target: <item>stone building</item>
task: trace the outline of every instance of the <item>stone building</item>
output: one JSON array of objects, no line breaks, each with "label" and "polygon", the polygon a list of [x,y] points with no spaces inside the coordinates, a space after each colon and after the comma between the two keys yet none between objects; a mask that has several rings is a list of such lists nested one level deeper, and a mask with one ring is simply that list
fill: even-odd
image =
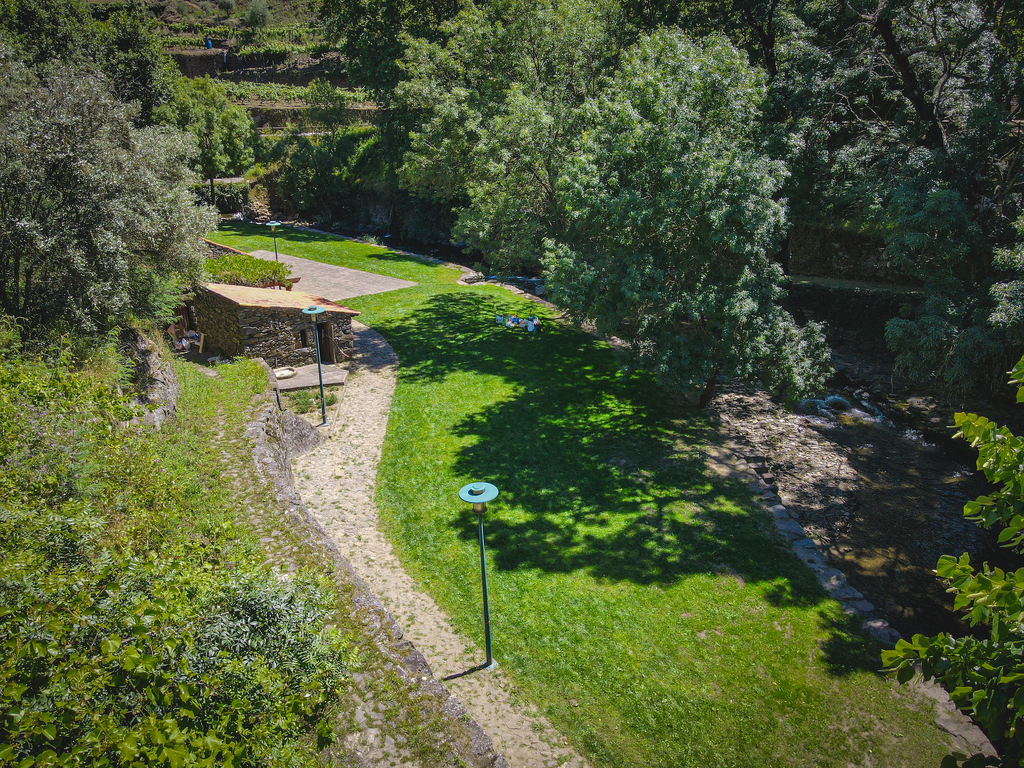
[{"label": "stone building", "polygon": [[[205,350],[218,351],[227,356],[261,357],[273,367],[306,365],[316,362],[316,340],[313,332],[319,333],[321,363],[340,363],[351,355],[353,343],[352,320],[359,312],[307,293],[211,283],[203,286],[198,290],[193,302],[199,331],[205,335]],[[301,310],[315,304],[327,310],[323,320],[315,326]]]}]

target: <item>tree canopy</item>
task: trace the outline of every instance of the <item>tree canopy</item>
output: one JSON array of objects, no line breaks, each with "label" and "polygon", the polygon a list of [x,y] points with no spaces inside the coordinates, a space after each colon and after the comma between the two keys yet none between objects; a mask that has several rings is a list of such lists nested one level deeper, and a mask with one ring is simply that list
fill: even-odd
[{"label": "tree canopy", "polygon": [[179,76],[173,61],[165,54],[156,21],[147,6],[137,0],[120,4],[104,22],[91,18],[87,5],[79,0],[4,0],[0,5],[0,34],[31,68],[43,68],[56,62],[84,65],[89,62],[106,75],[115,96],[126,103],[136,103],[140,107],[135,119],[137,125],[150,125],[153,109],[169,97],[173,83]]},{"label": "tree canopy", "polygon": [[767,256],[785,224],[785,205],[776,198],[786,176],[785,165],[766,156],[757,139],[756,118],[765,94],[763,79],[729,43],[717,37],[696,44],[678,32],[660,31],[642,39],[625,57],[616,75],[588,107],[589,128],[558,182],[559,214],[567,222],[564,240],[548,239],[545,263],[555,298],[578,320],[592,320],[600,331],[628,340],[635,363],[685,388],[704,385],[703,403],[709,400],[719,373],[760,381],[785,399],[794,400],[820,388],[829,369],[824,341],[817,326],[799,327],[779,306],[782,271]]},{"label": "tree canopy", "polygon": [[404,185],[415,193],[448,202],[456,207],[455,238],[482,252],[495,269],[537,268],[544,238],[560,230],[555,189],[563,164],[579,141],[584,124],[586,101],[598,94],[601,80],[617,59],[617,18],[614,3],[500,0],[481,8],[469,5],[441,29],[446,43],[412,40],[403,64],[409,78],[397,88],[395,102],[421,116],[400,174]]},{"label": "tree canopy", "polygon": [[640,36],[636,46],[622,47],[632,36],[621,9],[613,2],[533,2],[502,0],[479,8],[469,4],[441,29],[444,42],[410,40],[403,64],[408,78],[396,87],[394,103],[420,115],[401,173],[402,182],[415,193],[448,202],[457,209],[454,238],[483,253],[494,270],[544,268],[554,298],[578,321],[594,321],[599,329],[628,341],[634,366],[656,372],[666,383],[705,389],[705,402],[719,373],[763,382],[789,400],[819,389],[828,370],[821,332],[815,327],[801,329],[779,308],[781,271],[768,257],[786,225],[786,206],[780,199],[787,168],[768,154],[758,122],[766,92],[764,78],[721,36],[696,44],[675,30]]},{"label": "tree canopy", "polygon": [[169,125],[194,136],[198,145],[198,154],[192,165],[210,184],[210,201],[214,200],[214,179],[219,176],[242,173],[253,164],[256,132],[252,118],[245,109],[229,102],[224,87],[207,77],[193,79],[180,78],[175,84],[171,99],[154,112],[154,121],[159,124]]},{"label": "tree canopy", "polygon": [[199,237],[216,222],[210,210],[197,207],[191,188],[195,176],[187,169],[196,147],[182,134],[157,128],[135,128],[135,111],[113,98],[101,76],[86,68],[58,64],[42,74],[33,74],[0,47],[0,305],[5,313],[21,319],[25,329],[65,322],[86,330],[103,330],[130,316],[149,316],[167,308],[173,281],[199,278],[202,265]]}]

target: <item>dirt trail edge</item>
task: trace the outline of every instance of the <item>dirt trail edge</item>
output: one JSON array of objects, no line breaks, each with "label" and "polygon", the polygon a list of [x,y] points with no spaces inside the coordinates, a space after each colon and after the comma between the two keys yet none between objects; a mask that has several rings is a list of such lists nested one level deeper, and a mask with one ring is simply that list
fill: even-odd
[{"label": "dirt trail edge", "polygon": [[[353,322],[357,366],[348,379],[330,431],[333,437],[292,462],[296,487],[310,511],[360,577],[366,581],[405,632],[405,637],[427,658],[432,673],[440,679],[478,665],[481,651],[454,629],[438,605],[418,587],[415,581],[403,570],[386,537],[378,530],[375,497],[376,475],[395,386],[398,360],[382,336],[361,324]],[[494,742],[494,748],[515,768],[584,768],[586,762],[567,745],[565,738],[534,709],[513,694],[513,686],[500,668],[468,675],[448,682],[449,690],[463,702],[474,719]]]}]

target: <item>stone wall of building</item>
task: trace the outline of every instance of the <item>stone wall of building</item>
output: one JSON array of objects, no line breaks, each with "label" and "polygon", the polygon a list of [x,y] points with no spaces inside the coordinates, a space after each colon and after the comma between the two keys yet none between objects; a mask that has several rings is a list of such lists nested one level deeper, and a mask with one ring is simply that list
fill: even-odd
[{"label": "stone wall of building", "polygon": [[198,330],[205,335],[204,351],[213,352],[218,350],[226,356],[232,357],[244,354],[239,316],[240,307],[235,303],[200,286],[194,300],[194,306]]},{"label": "stone wall of building", "polygon": [[[261,357],[273,367],[306,365],[317,362],[313,325],[299,310],[283,308],[251,307],[239,307],[239,314],[244,352],[248,357]],[[338,313],[327,313],[334,341],[336,362],[341,363],[351,352],[353,341],[350,316]],[[306,330],[307,346],[301,346],[301,333]]]},{"label": "stone wall of building", "polygon": [[[202,287],[197,294],[194,303],[199,331],[206,335],[206,350],[219,350],[228,357],[243,356],[264,358],[271,367],[308,365],[317,362],[313,325],[301,310],[282,307],[242,306]],[[351,356],[353,347],[352,318],[347,314],[329,311],[327,316],[334,342],[335,362],[340,363]],[[306,346],[302,346],[302,331],[306,331]]]}]

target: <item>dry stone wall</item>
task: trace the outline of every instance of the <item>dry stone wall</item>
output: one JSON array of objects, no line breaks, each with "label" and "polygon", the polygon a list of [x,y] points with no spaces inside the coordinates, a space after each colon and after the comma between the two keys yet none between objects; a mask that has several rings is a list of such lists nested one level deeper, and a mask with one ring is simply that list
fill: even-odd
[{"label": "dry stone wall", "polygon": [[[292,308],[241,306],[218,294],[203,288],[197,294],[194,302],[199,332],[206,335],[206,350],[222,352],[227,357],[243,356],[264,358],[273,367],[306,365],[316,363],[316,352],[313,326],[300,311]],[[335,362],[340,363],[351,356],[353,341],[351,315],[329,311],[327,320],[335,349]]]},{"label": "dry stone wall", "polygon": [[[244,353],[250,357],[262,357],[275,367],[308,365],[316,362],[316,351],[312,325],[300,311],[292,309],[256,307],[240,307],[239,317]],[[337,352],[335,362],[340,362],[349,355],[352,347],[352,336],[351,317],[347,315],[328,313],[328,319]],[[308,346],[301,346],[302,331],[305,331]]]},{"label": "dry stone wall", "polygon": [[205,350],[219,351],[226,356],[233,357],[244,354],[239,317],[239,308],[237,304],[204,288],[200,288],[195,298],[194,303],[198,330],[206,336]]},{"label": "dry stone wall", "polygon": [[169,53],[184,77],[195,78],[205,76],[211,76],[215,77],[221,72],[228,68],[226,63],[223,50],[205,49],[194,51],[176,51]]}]

